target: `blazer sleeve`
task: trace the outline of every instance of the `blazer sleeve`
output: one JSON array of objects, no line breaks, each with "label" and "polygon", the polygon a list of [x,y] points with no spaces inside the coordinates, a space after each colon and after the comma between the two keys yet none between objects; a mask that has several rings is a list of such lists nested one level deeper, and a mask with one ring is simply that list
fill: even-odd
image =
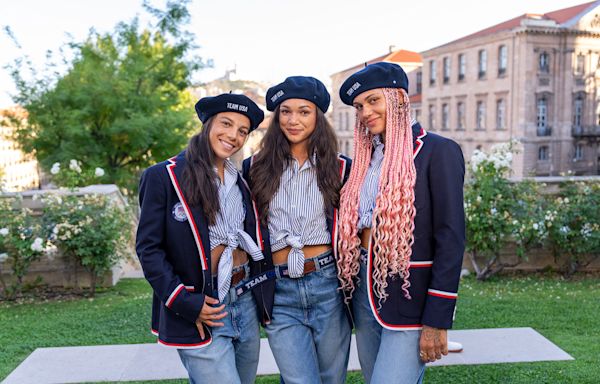
[{"label": "blazer sleeve", "polygon": [[166,234],[165,219],[167,212],[167,187],[160,172],[160,168],[153,167],[146,170],[141,177],[139,192],[140,216],[136,239],[136,251],[146,278],[152,287],[155,293],[165,306],[190,322],[195,322],[204,304],[204,294],[188,292],[180,279],[174,272],[173,267],[165,250],[165,238]]},{"label": "blazer sleeve", "polygon": [[445,139],[437,144],[432,150],[429,172],[430,197],[432,206],[432,226],[434,245],[434,251],[431,280],[426,297],[422,323],[431,327],[447,329],[452,327],[465,244],[465,224],[463,200],[463,186],[465,169],[463,156],[460,147],[453,141]]}]

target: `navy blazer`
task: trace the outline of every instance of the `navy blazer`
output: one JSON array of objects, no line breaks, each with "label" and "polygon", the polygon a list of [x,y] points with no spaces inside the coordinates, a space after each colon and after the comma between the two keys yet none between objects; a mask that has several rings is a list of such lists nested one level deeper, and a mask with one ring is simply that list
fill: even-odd
[{"label": "navy blazer", "polygon": [[[331,235],[331,244],[335,258],[337,259],[337,250],[338,228],[337,222],[338,214],[338,208],[334,207],[327,207],[327,216],[326,221],[328,230]],[[350,173],[352,160],[346,156],[338,153],[339,169],[339,175],[343,185],[347,180]],[[264,299],[265,307],[270,317],[272,314],[273,302],[274,298],[274,283],[264,288]],[[250,169],[251,168],[254,156],[243,160],[242,171],[243,178],[248,181],[251,186]],[[267,257],[267,252],[263,252],[266,258],[268,258],[271,266],[273,265],[270,249],[270,240],[268,228],[261,226],[262,233],[262,237],[269,250]],[[351,321],[350,311],[346,311],[350,321]]]},{"label": "navy blazer", "polygon": [[413,127],[413,155],[416,171],[415,200],[416,216],[409,278],[411,299],[406,299],[402,290],[403,279],[389,277],[386,291],[389,295],[379,309],[379,301],[373,290],[373,246],[371,237],[369,244],[368,271],[369,301],[373,314],[381,326],[388,329],[399,330],[421,329],[423,325],[446,329],[451,328],[456,301],[465,243],[465,225],[463,199],[463,187],[465,168],[462,152],[458,144],[451,140],[438,135],[426,132],[417,122]]},{"label": "navy blazer", "polygon": [[[158,336],[158,341],[164,345],[182,348],[197,348],[209,345],[212,339],[210,329],[205,325],[205,339],[201,339],[195,323],[203,306],[206,294],[211,296],[216,287],[212,287],[210,242],[207,218],[200,207],[192,207],[188,204],[181,187],[183,170],[186,162],[185,151],[170,159],[152,166],[145,170],[141,177],[139,192],[140,217],[136,240],[136,250],[146,278],[154,290],[152,318],[152,332]],[[237,184],[241,190],[246,211],[244,229],[263,250],[266,259],[256,262],[250,259],[251,277],[273,268],[270,247],[265,248],[258,222],[257,212],[246,183],[238,173]],[[252,291],[256,300],[259,319],[264,323],[268,318],[263,299],[264,295],[262,291],[268,282],[257,287]]]}]

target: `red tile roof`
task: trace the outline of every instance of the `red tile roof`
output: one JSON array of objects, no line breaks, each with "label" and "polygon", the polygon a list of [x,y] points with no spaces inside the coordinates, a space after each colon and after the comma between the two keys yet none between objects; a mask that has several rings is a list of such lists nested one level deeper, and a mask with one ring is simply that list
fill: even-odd
[{"label": "red tile roof", "polygon": [[562,24],[570,20],[579,14],[583,12],[592,5],[596,3],[596,1],[590,2],[571,7],[558,10],[543,14],[524,14],[509,20],[487,28],[442,45],[460,42],[479,37],[481,37],[508,30],[515,28],[521,25],[521,21],[527,18],[532,18],[549,20],[553,20],[560,24]]},{"label": "red tile roof", "polygon": [[409,101],[411,104],[420,103],[422,102],[422,94],[414,94],[416,95],[409,96]]},{"label": "red tile roof", "polygon": [[359,69],[365,66],[365,62],[368,65],[371,64],[384,61],[386,62],[405,63],[421,63],[422,61],[421,55],[417,52],[410,51],[406,50],[398,50],[388,53],[352,67],[343,70],[337,73],[353,70]]}]

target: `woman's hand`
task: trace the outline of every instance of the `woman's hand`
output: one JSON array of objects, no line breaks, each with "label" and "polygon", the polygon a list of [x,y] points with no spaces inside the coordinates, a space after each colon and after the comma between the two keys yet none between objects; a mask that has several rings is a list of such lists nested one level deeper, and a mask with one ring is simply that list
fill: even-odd
[{"label": "woman's hand", "polygon": [[220,302],[218,300],[209,296],[205,296],[205,300],[201,311],[195,323],[198,329],[200,335],[203,340],[205,339],[205,335],[203,327],[203,323],[211,327],[224,326],[224,323],[217,321],[227,316],[228,312],[222,312],[225,306],[224,304],[218,307],[213,307],[209,305],[213,304],[217,304]]},{"label": "woman's hand", "polygon": [[424,325],[422,331],[420,339],[420,349],[419,356],[424,363],[433,362],[442,358],[442,355],[448,355],[447,340],[447,330],[435,328]]}]

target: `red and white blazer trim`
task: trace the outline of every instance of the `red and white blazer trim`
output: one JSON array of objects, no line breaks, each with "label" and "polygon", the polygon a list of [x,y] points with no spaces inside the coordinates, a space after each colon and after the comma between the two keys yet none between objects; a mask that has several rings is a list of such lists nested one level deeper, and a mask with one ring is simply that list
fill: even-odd
[{"label": "red and white blazer trim", "polygon": [[416,139],[417,144],[416,147],[413,152],[413,159],[416,158],[416,157],[422,148],[423,146],[423,142],[421,139],[427,135],[427,132],[421,126],[421,130]]},{"label": "red and white blazer trim", "polygon": [[190,344],[170,343],[163,341],[159,339],[156,341],[160,344],[167,347],[173,347],[179,349],[197,349],[205,347],[211,344],[212,342],[212,337],[207,340],[199,343]]},{"label": "red and white blazer trim", "polygon": [[429,295],[443,298],[452,299],[457,299],[458,294],[457,293],[444,291],[432,289],[428,289],[428,293]]},{"label": "red and white blazer trim", "polygon": [[410,268],[428,268],[432,267],[433,263],[433,261],[411,261],[409,265]]},{"label": "red and white blazer trim", "polygon": [[[337,257],[337,252],[338,230],[337,226],[338,224],[338,209],[334,208],[333,216],[332,241],[332,247],[335,259]],[[347,160],[343,158],[339,157],[338,158],[340,165],[339,174],[340,172],[340,179],[343,183],[344,176],[346,171],[347,164]]]},{"label": "red and white blazer trim", "polygon": [[169,163],[166,167],[169,175],[174,188],[181,203],[188,219],[189,224],[197,246],[201,261],[202,269],[207,271],[208,265],[197,226],[190,209],[184,196],[181,189],[173,170],[176,166],[176,157],[173,157],[168,160],[170,164]]},{"label": "red and white blazer trim", "polygon": [[179,284],[174,290],[168,298],[164,305],[169,308],[170,308],[172,304],[175,299],[184,288],[185,290],[185,286],[183,284]]}]

